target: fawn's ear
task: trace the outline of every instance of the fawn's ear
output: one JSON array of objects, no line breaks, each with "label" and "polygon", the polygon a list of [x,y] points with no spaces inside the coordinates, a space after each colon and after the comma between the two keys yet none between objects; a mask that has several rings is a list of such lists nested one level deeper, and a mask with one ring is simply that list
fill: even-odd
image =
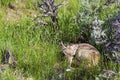
[{"label": "fawn's ear", "polygon": [[66,48],[62,41],[60,43],[62,47],[62,49],[65,49]]}]

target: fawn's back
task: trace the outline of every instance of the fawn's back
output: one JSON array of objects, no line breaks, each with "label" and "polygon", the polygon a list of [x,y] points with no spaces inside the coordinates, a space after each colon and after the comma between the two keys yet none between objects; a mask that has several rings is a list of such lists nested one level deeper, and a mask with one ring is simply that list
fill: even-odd
[{"label": "fawn's back", "polygon": [[99,63],[100,55],[99,51],[94,47],[91,45],[86,43],[74,44],[66,46],[61,42],[62,47],[63,51],[63,52],[65,55],[69,63],[68,68],[66,71],[70,71],[71,65],[74,59],[78,59],[76,60],[80,62],[79,65],[81,62],[85,62],[87,65],[89,67],[93,65],[95,66],[96,65]]},{"label": "fawn's back", "polygon": [[85,43],[80,43],[82,44],[78,44],[78,48],[76,52],[76,56],[78,60],[85,60],[85,62],[89,65],[93,64],[91,65],[97,65],[99,61],[100,57],[100,54],[96,48],[89,44]]}]

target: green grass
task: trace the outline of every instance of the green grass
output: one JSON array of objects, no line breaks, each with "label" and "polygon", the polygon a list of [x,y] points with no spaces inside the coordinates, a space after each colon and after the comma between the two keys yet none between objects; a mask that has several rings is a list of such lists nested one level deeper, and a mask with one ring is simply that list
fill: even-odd
[{"label": "green grass", "polygon": [[[66,72],[65,70],[67,66],[67,63],[64,57],[59,44],[59,40],[60,42],[61,40],[67,44],[68,43],[71,41],[76,42],[80,36],[80,26],[77,26],[79,25],[73,23],[73,19],[75,19],[79,9],[79,0],[72,0],[66,5],[60,8],[59,11],[58,17],[60,26],[60,30],[57,32],[52,31],[52,26],[35,26],[35,24],[29,17],[25,15],[26,16],[21,17],[20,21],[16,23],[10,23],[4,20],[3,20],[5,13],[3,9],[3,6],[7,6],[10,1],[8,0],[4,0],[6,1],[0,0],[3,1],[2,6],[0,9],[0,50],[6,49],[6,48],[10,50],[16,58],[18,63],[17,68],[21,71],[23,75],[27,77],[31,76],[36,80],[46,80],[50,79],[50,78],[54,80],[57,76],[54,67],[55,64],[58,63],[60,68],[63,73],[62,75],[65,76],[60,80],[80,80],[78,79],[85,80],[94,80],[95,78],[99,73],[102,69],[110,69],[116,71],[120,71],[120,69],[119,65],[116,64],[110,61],[111,62],[107,62],[106,59],[103,63],[103,56],[102,56],[100,64],[101,65],[96,68],[91,69],[91,70],[84,68],[85,65],[82,66],[82,65],[73,72]],[[2,77],[5,77],[5,80],[17,80],[15,76],[11,77],[13,75],[14,71],[15,70],[8,70],[7,73],[0,75],[0,80],[4,78]],[[114,7],[111,9],[109,9],[105,10],[98,15],[100,15],[99,17],[104,20],[105,18],[109,18],[107,16],[110,11],[113,10],[113,14],[115,12]],[[33,3],[35,2],[29,2],[29,0],[26,0],[27,4],[29,4],[29,5],[25,7],[28,8],[34,9],[33,7]],[[102,46],[96,46],[100,51],[100,53],[103,53],[102,48]],[[1,56],[1,51],[0,53],[0,58]],[[1,61],[1,57],[0,59]]]}]

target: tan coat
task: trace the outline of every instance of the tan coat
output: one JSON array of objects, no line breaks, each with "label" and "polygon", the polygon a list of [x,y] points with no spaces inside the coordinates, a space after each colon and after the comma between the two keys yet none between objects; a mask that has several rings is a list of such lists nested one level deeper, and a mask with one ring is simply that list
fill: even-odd
[{"label": "tan coat", "polygon": [[63,52],[66,56],[69,62],[68,68],[70,68],[73,60],[75,55],[76,57],[79,61],[83,61],[84,59],[84,62],[88,64],[88,66],[92,66],[93,65],[94,66],[98,64],[99,63],[100,55],[99,51],[94,47],[92,45],[85,43],[76,44],[68,45],[66,48],[62,42],[61,45],[62,43]]}]

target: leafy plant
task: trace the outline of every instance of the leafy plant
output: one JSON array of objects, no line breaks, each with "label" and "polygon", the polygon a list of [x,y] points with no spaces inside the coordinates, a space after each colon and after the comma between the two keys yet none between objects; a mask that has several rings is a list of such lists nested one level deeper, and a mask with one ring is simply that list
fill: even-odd
[{"label": "leafy plant", "polygon": [[103,25],[104,21],[100,20],[97,19],[97,16],[95,16],[95,19],[92,23],[91,29],[92,27],[91,36],[92,40],[97,44],[101,44],[106,42],[107,37],[106,33],[105,35],[106,30],[103,30],[102,23]]},{"label": "leafy plant", "polygon": [[106,43],[106,49],[107,53],[112,53],[112,55],[116,61],[119,61],[120,59],[120,13],[111,21],[109,22],[112,23],[110,30],[111,35],[110,33],[111,39],[109,39]]},{"label": "leafy plant", "polygon": [[105,4],[106,5],[108,6],[109,5],[112,3],[114,3],[118,4],[119,2],[119,0],[107,0]]},{"label": "leafy plant", "polygon": [[[85,1],[82,1],[80,5],[81,5],[80,8],[78,15],[76,19],[76,21],[80,27],[81,29],[80,33],[81,35],[81,40],[84,42],[88,42],[89,40],[90,37],[87,36],[90,36],[91,30],[90,26],[88,25],[92,25],[91,24],[93,20],[93,17],[96,16],[97,12],[100,8],[101,4],[100,5],[100,0],[97,1],[97,2],[94,0],[91,1],[87,0],[88,1],[84,0]],[[88,40],[86,40],[86,36],[87,38]]]}]

